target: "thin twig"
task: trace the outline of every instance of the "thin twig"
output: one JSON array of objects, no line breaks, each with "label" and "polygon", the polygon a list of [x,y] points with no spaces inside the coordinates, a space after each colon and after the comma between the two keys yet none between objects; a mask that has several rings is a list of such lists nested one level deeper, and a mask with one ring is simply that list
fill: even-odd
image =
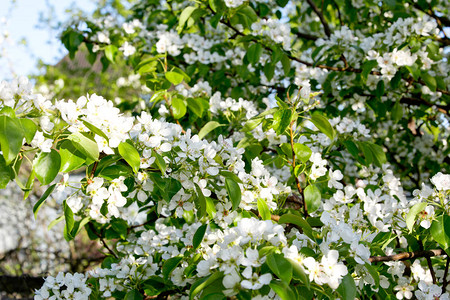
[{"label": "thin twig", "polygon": [[118,258],[117,254],[109,247],[103,238],[97,231],[95,228],[95,226],[90,222],[89,221],[88,225],[92,232],[99,238],[103,245],[108,251],[108,252],[116,258]]},{"label": "thin twig", "polygon": [[369,258],[370,263],[376,262],[397,261],[407,260],[409,259],[421,257],[429,257],[445,255],[447,254],[441,249],[434,249],[432,250],[423,250],[411,252],[405,252],[387,256],[373,256]]},{"label": "thin twig", "polygon": [[295,120],[291,122],[289,127],[290,135],[290,142],[292,153],[292,164],[294,175],[296,181],[296,185],[299,192],[302,196],[303,202],[304,214],[305,218],[308,217],[308,214],[306,202],[304,197],[303,190],[301,187],[300,182],[298,178],[299,177],[295,175],[295,169],[296,165],[295,161],[296,159],[294,147],[294,140],[293,127]]},{"label": "thin twig", "polygon": [[325,34],[328,36],[326,37],[330,37],[331,33],[331,32],[330,28],[321,11],[320,11],[312,0],[307,0],[308,3],[314,11],[319,18],[324,28]]}]

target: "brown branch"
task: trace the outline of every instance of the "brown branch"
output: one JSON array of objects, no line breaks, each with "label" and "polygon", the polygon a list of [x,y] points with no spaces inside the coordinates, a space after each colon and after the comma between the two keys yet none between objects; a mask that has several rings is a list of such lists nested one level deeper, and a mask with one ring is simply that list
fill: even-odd
[{"label": "brown branch", "polygon": [[118,258],[117,254],[109,247],[103,238],[97,231],[95,228],[95,226],[90,222],[89,221],[88,225],[91,230],[100,240],[103,245],[108,251],[108,252],[116,258]]},{"label": "brown branch", "polygon": [[292,165],[295,179],[296,183],[297,189],[302,196],[303,202],[304,214],[305,218],[309,216],[308,215],[307,207],[302,188],[301,187],[300,182],[298,178],[299,177],[295,175],[295,166],[296,168],[295,159],[296,159],[295,155],[294,144],[294,140],[293,127],[295,120],[291,122],[289,127],[290,137],[290,142],[292,153]]},{"label": "brown branch", "polygon": [[319,38],[313,35],[297,31],[296,31],[294,32],[297,37],[302,38],[308,40],[315,41]]},{"label": "brown branch", "polygon": [[369,258],[369,262],[373,263],[374,262],[398,261],[408,260],[409,259],[423,257],[430,257],[437,256],[446,255],[445,251],[441,249],[434,249],[432,250],[423,250],[411,252],[405,252],[387,256],[373,256]]},{"label": "brown branch", "polygon": [[421,98],[408,97],[404,97],[400,99],[400,102],[406,104],[418,106],[420,105],[424,105],[430,107],[436,107],[438,111],[439,111],[445,114],[450,115],[450,111],[449,113],[450,107],[448,106],[446,106],[432,103],[425,99]]},{"label": "brown branch", "polygon": [[307,0],[308,3],[314,11],[319,18],[324,28],[325,34],[328,36],[326,37],[330,37],[331,33],[330,27],[329,26],[322,13],[315,4],[312,0]]}]

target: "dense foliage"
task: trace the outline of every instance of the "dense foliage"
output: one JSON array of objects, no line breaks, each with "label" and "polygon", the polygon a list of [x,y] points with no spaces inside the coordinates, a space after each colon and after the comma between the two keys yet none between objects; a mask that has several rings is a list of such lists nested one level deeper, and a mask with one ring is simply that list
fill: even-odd
[{"label": "dense foliage", "polygon": [[[32,209],[36,217],[52,193],[64,191],[68,194],[61,201],[62,213],[53,223],[64,221],[64,238],[69,241],[85,231],[91,240],[101,241],[106,257],[100,266],[85,273],[60,273],[47,277],[34,299],[146,299],[159,298],[220,299],[232,297],[239,299],[352,299],[356,298],[419,299],[449,298],[450,205],[449,140],[450,105],[446,27],[450,25],[447,1],[372,1],[368,0],[246,1],[241,0],[163,1],[133,1],[133,7],[117,3],[99,8],[92,17],[79,18],[62,31],[61,39],[73,59],[80,48],[100,79],[84,76],[85,86],[101,85],[114,100],[96,94],[69,95],[86,89],[77,85],[67,86],[77,78],[72,72],[45,74],[56,82],[33,91],[26,78],[0,84],[1,109],[0,114],[0,188],[15,180],[27,197],[35,179],[48,188]],[[33,166],[25,183],[19,174],[22,163]],[[69,175],[82,172],[83,178],[74,183]],[[75,100],[61,100],[58,94]]]}]

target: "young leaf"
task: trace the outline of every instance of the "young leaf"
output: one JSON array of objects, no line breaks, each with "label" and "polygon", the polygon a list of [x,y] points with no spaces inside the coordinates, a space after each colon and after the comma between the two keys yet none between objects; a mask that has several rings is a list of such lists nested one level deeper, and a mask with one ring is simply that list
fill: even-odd
[{"label": "young leaf", "polygon": [[309,159],[312,153],[311,149],[307,146],[302,144],[296,143],[294,145],[294,151],[296,155],[297,158],[304,163],[306,163]]},{"label": "young leaf", "polygon": [[314,240],[314,238],[312,234],[312,228],[308,222],[302,217],[301,216],[288,213],[289,214],[283,214],[280,218],[278,222],[280,224],[287,224],[287,223],[296,225],[302,229],[305,235],[306,235],[313,240]]},{"label": "young leaf", "polygon": [[37,218],[37,214],[40,209],[50,194],[52,193],[56,186],[56,184],[54,184],[47,188],[47,189],[43,194],[36,204],[35,204],[33,208],[33,212],[35,219]]},{"label": "young leaf", "polygon": [[207,224],[203,224],[197,229],[193,237],[193,248],[194,250],[198,248],[200,245],[206,232]]},{"label": "young leaf", "polygon": [[126,142],[121,142],[118,147],[119,153],[132,168],[135,173],[139,172],[140,164],[140,156],[138,152],[133,145],[130,144]]},{"label": "young leaf", "polygon": [[182,256],[178,256],[167,259],[162,268],[162,273],[165,280],[167,280],[172,272],[179,264],[183,258]]},{"label": "young leaf", "polygon": [[235,210],[238,208],[241,201],[241,190],[238,184],[233,179],[227,178],[225,180],[225,186],[229,197],[232,203],[232,209]]},{"label": "young leaf", "polygon": [[288,300],[297,299],[296,295],[292,290],[289,285],[284,282],[285,281],[272,280],[270,284],[269,285],[272,290],[283,300]]},{"label": "young leaf", "polygon": [[59,150],[59,152],[61,159],[60,172],[69,172],[77,169],[81,167],[86,160],[86,156],[74,146],[72,142],[68,140],[66,140],[61,143]]},{"label": "young leaf", "polygon": [[209,133],[215,129],[222,126],[226,126],[225,124],[221,124],[215,121],[211,121],[209,122],[203,126],[203,128],[199,131],[198,135],[200,139],[202,139]]},{"label": "young leaf", "polygon": [[153,155],[155,156],[156,160],[155,159],[156,164],[160,170],[162,174],[165,174],[166,168],[167,168],[166,163],[164,159],[160,154],[155,151],[153,151]]},{"label": "young leaf", "polygon": [[15,118],[11,118],[5,115],[0,115],[0,140],[1,148],[6,164],[8,165],[14,160],[21,149],[24,137],[25,137],[19,119]]},{"label": "young leaf", "polygon": [[183,117],[186,113],[186,106],[183,100],[179,98],[175,97],[176,98],[172,98],[172,106],[173,116],[175,119],[179,119]]},{"label": "young leaf", "polygon": [[58,173],[60,169],[61,159],[59,153],[55,150],[51,148],[51,152],[40,152],[35,158],[33,162],[33,169],[39,181],[44,185],[51,183]]},{"label": "young leaf", "polygon": [[99,151],[97,143],[90,137],[80,132],[75,132],[68,136],[67,139],[73,142],[73,145],[82,153],[87,157],[93,160],[97,161],[99,156]]},{"label": "young leaf", "polygon": [[271,218],[271,214],[269,208],[264,200],[260,198],[258,198],[257,203],[258,211],[260,215],[263,220],[270,220]]},{"label": "young leaf", "polygon": [[311,121],[320,131],[326,135],[332,140],[334,139],[335,133],[333,128],[325,117],[321,115],[316,113],[311,116]]},{"label": "young leaf", "polygon": [[450,216],[446,215],[439,215],[433,222],[430,228],[431,235],[436,242],[446,251],[450,248],[450,233],[448,228],[450,228]]},{"label": "young leaf", "polygon": [[308,185],[304,190],[304,195],[307,209],[308,213],[316,211],[320,206],[321,202],[321,194],[319,189],[314,185]]},{"label": "young leaf", "polygon": [[269,267],[274,274],[283,281],[287,284],[289,284],[292,278],[292,266],[290,262],[281,254],[277,254],[272,252],[268,255],[267,256],[266,262]]},{"label": "young leaf", "polygon": [[65,199],[63,202],[63,206],[64,214],[66,222],[64,230],[64,236],[67,242],[73,239],[74,237],[70,234],[74,226],[74,220],[73,213],[70,207],[67,204]]},{"label": "young leaf", "polygon": [[411,233],[412,231],[412,229],[415,223],[417,214],[424,210],[426,208],[427,204],[426,202],[419,202],[421,203],[416,203],[413,207],[412,206],[407,214],[405,219],[407,227]]},{"label": "young leaf", "polygon": [[37,126],[36,125],[32,120],[28,119],[18,119],[21,127],[22,131],[27,143],[31,143],[31,142],[33,139],[37,130]]},{"label": "young leaf", "polygon": [[184,77],[182,74],[172,71],[170,71],[165,73],[165,76],[168,81],[175,85],[177,85],[181,83],[183,81]]},{"label": "young leaf", "polygon": [[185,24],[192,14],[196,9],[196,7],[190,6],[189,6],[185,8],[180,15],[179,19],[179,23],[177,27],[178,33],[182,33],[181,32],[183,29]]},{"label": "young leaf", "polygon": [[274,114],[273,119],[273,128],[278,135],[279,135],[283,134],[286,129],[289,125],[291,121],[292,114],[292,110],[290,109],[280,109]]}]

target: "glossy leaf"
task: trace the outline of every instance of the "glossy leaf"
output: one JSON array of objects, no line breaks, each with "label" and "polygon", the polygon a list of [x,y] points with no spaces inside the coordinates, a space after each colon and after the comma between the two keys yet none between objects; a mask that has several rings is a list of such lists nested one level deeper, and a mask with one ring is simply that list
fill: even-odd
[{"label": "glossy leaf", "polygon": [[207,123],[206,123],[199,132],[198,135],[200,139],[202,139],[209,133],[215,129],[222,126],[225,126],[225,124],[221,124],[215,121],[211,121]]},{"label": "glossy leaf", "polygon": [[424,210],[426,208],[427,204],[426,202],[419,202],[421,203],[417,203],[412,207],[410,208],[405,218],[406,223],[407,227],[411,233],[413,227],[415,223],[417,214]]},{"label": "glossy leaf", "polygon": [[203,239],[206,232],[207,226],[207,224],[203,224],[197,229],[193,237],[193,248],[194,250],[197,249],[200,245]]},{"label": "glossy leaf", "polygon": [[99,151],[97,143],[89,136],[84,134],[80,132],[75,132],[68,136],[67,139],[71,141],[76,148],[88,158],[97,161],[99,156]]},{"label": "glossy leaf", "polygon": [[354,300],[356,296],[356,292],[357,292],[355,283],[353,278],[351,274],[347,274],[347,275],[343,277],[342,281],[338,289],[338,291],[341,295],[343,300]]},{"label": "glossy leaf", "polygon": [[292,115],[292,110],[290,109],[279,109],[273,116],[273,128],[278,135],[279,135],[283,134],[290,124]]},{"label": "glossy leaf", "polygon": [[321,203],[321,193],[319,189],[314,185],[308,185],[304,190],[304,195],[308,213],[314,212],[315,211],[320,207]]},{"label": "glossy leaf", "polygon": [[56,184],[54,184],[47,188],[47,189],[36,203],[33,208],[33,212],[35,219],[37,218],[37,214],[40,209],[48,197],[53,191],[56,187]]},{"label": "glossy leaf", "polygon": [[7,166],[5,159],[0,154],[0,189],[4,189],[7,185],[11,179],[10,177],[11,167],[9,166]]},{"label": "glossy leaf", "polygon": [[25,137],[21,125],[20,121],[16,118],[12,118],[4,115],[0,115],[0,140],[1,148],[6,164],[8,165],[14,160],[21,149],[24,137]]},{"label": "glossy leaf", "polygon": [[276,280],[272,280],[270,284],[269,285],[272,290],[283,300],[290,300],[297,299],[296,295],[295,294],[288,284],[282,281]]},{"label": "glossy leaf", "polygon": [[176,97],[172,99],[172,106],[173,116],[175,119],[179,119],[183,117],[186,113],[186,106],[183,100],[179,98]]},{"label": "glossy leaf", "polygon": [[51,148],[51,152],[40,152],[35,158],[33,162],[33,169],[35,173],[38,180],[44,185],[51,183],[59,172],[61,163],[61,159],[59,153],[55,150]]},{"label": "glossy leaf", "polygon": [[19,121],[20,126],[27,143],[30,144],[34,137],[37,130],[37,126],[32,120],[28,119],[18,119]]},{"label": "glossy leaf", "polygon": [[312,153],[311,149],[307,146],[302,144],[296,143],[294,145],[294,151],[296,155],[297,158],[304,163],[306,163],[309,159]]},{"label": "glossy leaf", "polygon": [[287,284],[289,284],[292,278],[292,266],[290,262],[281,254],[277,254],[272,252],[268,256],[267,254],[266,262],[272,272],[279,278]]},{"label": "glossy leaf", "polygon": [[314,240],[314,238],[312,234],[312,228],[310,224],[301,216],[288,213],[287,214],[283,214],[280,218],[278,222],[280,224],[293,224],[301,228],[303,231],[305,235]]},{"label": "glossy leaf", "polygon": [[86,156],[74,146],[72,142],[68,140],[66,140],[61,143],[59,150],[61,161],[60,172],[69,172],[75,170],[79,168],[84,164],[86,160]]},{"label": "glossy leaf", "polygon": [[439,215],[432,223],[430,229],[431,235],[436,242],[445,250],[448,250],[450,247],[450,216],[446,215]]},{"label": "glossy leaf", "polygon": [[165,76],[168,81],[175,85],[177,85],[181,83],[183,81],[184,77],[182,74],[172,71],[170,71],[165,73]]},{"label": "glossy leaf", "polygon": [[258,212],[263,220],[270,220],[271,218],[271,214],[268,206],[265,200],[258,198],[257,203]]},{"label": "glossy leaf", "polygon": [[140,164],[140,157],[139,153],[134,146],[126,142],[121,142],[118,147],[119,153],[132,168],[135,173],[139,172]]},{"label": "glossy leaf", "polygon": [[67,204],[65,199],[63,202],[63,206],[65,221],[66,222],[64,230],[64,238],[68,241],[72,240],[74,238],[71,234],[72,230],[74,226],[74,218],[73,213],[70,207]]},{"label": "glossy leaf", "polygon": [[333,128],[330,124],[328,120],[328,119],[321,115],[316,113],[311,116],[311,121],[320,131],[326,135],[332,140],[334,139],[335,133]]},{"label": "glossy leaf", "polygon": [[233,179],[227,178],[225,180],[225,186],[229,197],[232,203],[232,209],[235,210],[238,208],[241,201],[241,190],[238,184]]},{"label": "glossy leaf", "polygon": [[167,280],[172,272],[179,264],[183,258],[182,256],[176,256],[166,260],[162,268],[162,273],[165,280]]},{"label": "glossy leaf", "polygon": [[258,43],[254,43],[248,48],[247,53],[247,58],[250,64],[255,64],[259,62],[259,59],[262,53],[262,46]]}]

